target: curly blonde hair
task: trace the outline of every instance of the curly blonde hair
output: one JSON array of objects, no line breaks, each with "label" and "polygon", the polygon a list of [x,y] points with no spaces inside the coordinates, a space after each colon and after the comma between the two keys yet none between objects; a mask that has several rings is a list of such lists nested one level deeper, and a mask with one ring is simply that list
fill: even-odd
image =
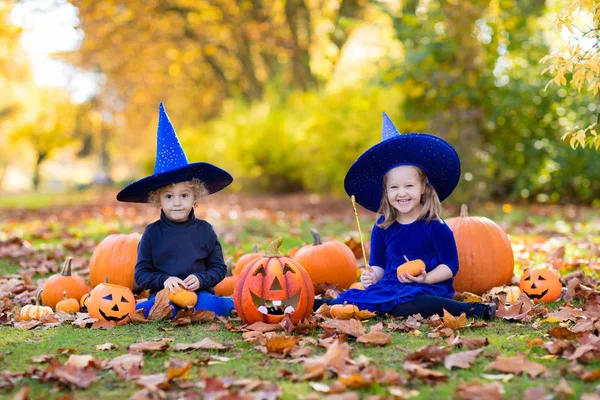
[{"label": "curly blonde hair", "polygon": [[[426,223],[428,223],[434,219],[438,220],[441,219],[442,206],[437,193],[433,187],[428,181],[426,172],[421,168],[416,166],[412,166],[417,172],[418,178],[420,183],[425,186],[425,190],[421,197],[420,202],[423,206],[420,214],[416,220],[421,220],[426,219]],[[384,217],[383,221],[376,225],[384,229],[392,225],[398,216],[398,212],[390,203],[387,197],[387,173],[382,180],[383,189],[383,193],[378,213],[379,215]]]},{"label": "curly blonde hair", "polygon": [[[193,180],[183,182],[188,188],[192,189],[193,194],[194,198],[194,202],[193,206],[196,207],[198,202],[201,198],[205,197],[209,194],[204,183],[195,177]],[[149,193],[148,199],[148,203],[157,208],[161,208],[160,199],[160,195],[166,190],[174,186],[176,184],[174,183],[161,187],[156,190]]]}]

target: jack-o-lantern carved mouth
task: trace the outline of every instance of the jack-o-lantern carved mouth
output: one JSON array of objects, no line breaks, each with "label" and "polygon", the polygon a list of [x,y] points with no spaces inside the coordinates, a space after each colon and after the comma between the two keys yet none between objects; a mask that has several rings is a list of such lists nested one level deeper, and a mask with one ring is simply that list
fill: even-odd
[{"label": "jack-o-lantern carved mouth", "polygon": [[129,313],[128,313],[121,317],[112,316],[108,316],[100,309],[99,308],[99,312],[104,319],[110,322],[114,322],[117,323],[122,321],[129,317]]},{"label": "jack-o-lantern carved mouth", "polygon": [[546,289],[540,294],[529,294],[528,292],[528,296],[532,299],[540,299],[544,297],[548,292],[548,289]]},{"label": "jack-o-lantern carved mouth", "polygon": [[280,300],[268,300],[264,299],[250,291],[252,298],[254,304],[259,312],[266,315],[281,315],[293,313],[297,308],[300,296],[300,288],[294,295],[286,299]]}]

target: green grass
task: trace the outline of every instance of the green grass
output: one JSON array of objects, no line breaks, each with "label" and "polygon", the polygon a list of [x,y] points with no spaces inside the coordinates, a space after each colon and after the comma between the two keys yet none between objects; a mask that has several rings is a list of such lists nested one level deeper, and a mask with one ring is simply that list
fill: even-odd
[{"label": "green grass", "polygon": [[63,205],[73,205],[90,203],[98,199],[100,192],[96,190],[88,189],[89,190],[79,191],[74,190],[62,192],[43,192],[33,193],[29,192],[19,193],[0,193],[0,208],[11,209],[21,208],[28,209],[37,209],[50,206]]}]

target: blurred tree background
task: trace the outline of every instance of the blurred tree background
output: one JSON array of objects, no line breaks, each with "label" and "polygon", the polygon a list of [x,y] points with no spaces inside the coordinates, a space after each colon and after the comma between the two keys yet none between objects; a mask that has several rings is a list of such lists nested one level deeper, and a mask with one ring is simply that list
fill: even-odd
[{"label": "blurred tree background", "polygon": [[[121,185],[149,174],[153,170],[158,104],[163,101],[190,161],[209,161],[229,170],[236,179],[234,189],[246,192],[281,193],[297,192],[343,193],[343,177],[353,161],[366,149],[380,140],[382,110],[387,112],[401,132],[427,132],[441,136],[457,147],[463,163],[463,177],[452,201],[483,200],[598,203],[600,174],[594,149],[572,148],[561,138],[567,133],[596,124],[599,98],[596,90],[581,90],[580,84],[555,79],[556,75],[574,77],[574,67],[561,69],[557,55],[577,36],[564,20],[583,10],[592,17],[585,23],[598,31],[600,15],[596,0],[560,2],[555,0],[370,0],[163,0],[133,1],[51,0],[3,0],[0,5],[0,96],[0,187],[11,164],[27,169],[33,188],[46,187],[54,175],[43,168],[52,160],[60,159],[63,164],[85,166],[94,180]],[[53,57],[96,76],[97,89],[83,99],[73,100],[66,88],[41,86],[35,83],[20,40],[21,29],[11,17],[19,7],[40,8],[42,14],[67,5],[77,11],[76,30],[82,38],[74,50],[54,52]],[[598,50],[598,36],[588,35],[592,44],[580,40],[580,56],[589,47]],[[82,178],[63,176],[66,185],[82,184]],[[585,67],[598,73],[598,64],[590,63]],[[556,67],[543,75],[550,61]],[[550,79],[558,83],[545,88]]]}]

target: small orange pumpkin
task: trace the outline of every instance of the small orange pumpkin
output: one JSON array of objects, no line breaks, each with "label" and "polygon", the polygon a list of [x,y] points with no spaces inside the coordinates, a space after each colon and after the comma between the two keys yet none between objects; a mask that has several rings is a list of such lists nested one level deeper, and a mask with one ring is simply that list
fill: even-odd
[{"label": "small orange pumpkin", "polygon": [[469,292],[480,295],[494,287],[510,284],[513,276],[514,260],[512,248],[507,235],[496,223],[486,217],[469,217],[467,206],[462,204],[460,217],[447,219],[446,223],[453,231],[458,251],[460,269],[454,278],[453,287],[458,292]]},{"label": "small orange pumpkin", "polygon": [[34,305],[29,304],[23,307],[20,312],[19,317],[19,321],[39,320],[43,317],[51,314],[54,312],[51,307],[45,306],[40,305],[40,298],[41,292],[38,292],[36,298],[36,304]]},{"label": "small orange pumpkin", "polygon": [[559,298],[562,292],[562,285],[559,274],[555,271],[547,268],[543,269],[532,268],[525,271],[520,281],[519,288],[530,298],[536,303],[543,302],[550,302]]},{"label": "small orange pumpkin", "polygon": [[314,293],[313,284],[309,275],[302,265],[289,258],[282,255],[279,250],[283,239],[279,238],[270,244],[265,255],[251,262],[244,267],[236,284],[233,295],[235,309],[244,323],[264,322],[273,324],[281,322],[287,313],[293,322],[297,323],[311,314],[314,301]]},{"label": "small orange pumpkin", "polygon": [[233,274],[231,264],[232,266],[232,258],[230,257],[224,262],[227,266],[227,273],[225,278],[214,287],[215,293],[216,295],[221,296],[227,297],[228,296],[232,296],[238,276]]},{"label": "small orange pumpkin", "polygon": [[95,249],[90,260],[90,284],[93,288],[104,281],[107,276],[111,284],[124,286],[132,290],[134,286],[134,271],[137,258],[137,249],[141,236],[138,232],[130,234],[114,234],[110,235],[101,241]]},{"label": "small orange pumpkin", "polygon": [[309,274],[315,286],[315,293],[319,294],[324,292],[319,285],[326,284],[334,284],[341,290],[347,289],[356,281],[357,271],[357,263],[353,251],[345,244],[336,240],[322,242],[319,234],[315,229],[311,229],[313,241],[312,245],[307,245],[300,248],[294,256],[293,260],[301,264]]},{"label": "small orange pumpkin", "polygon": [[504,297],[504,303],[514,303],[518,301],[521,291],[518,286],[508,286],[504,285],[504,286],[492,288],[489,292],[490,295],[496,296],[501,298]]},{"label": "small orange pumpkin", "polygon": [[397,269],[397,275],[399,278],[402,273],[407,273],[413,276],[417,276],[421,274],[421,273],[426,267],[423,261],[419,259],[410,260],[404,255],[406,262],[400,265]]},{"label": "small orange pumpkin", "polygon": [[128,287],[113,284],[109,284],[106,277],[105,283],[101,283],[92,290],[89,298],[86,303],[90,316],[97,319],[112,322],[118,325],[122,325],[130,321],[130,317],[135,311],[136,302],[132,292]]},{"label": "small orange pumpkin", "polygon": [[57,303],[63,299],[63,292],[66,291],[67,297],[79,299],[83,294],[88,292],[88,287],[83,278],[79,276],[71,274],[71,266],[72,258],[67,256],[60,273],[50,276],[44,283],[42,289],[41,300],[44,305],[54,308],[56,307]]},{"label": "small orange pumpkin", "polygon": [[86,303],[89,298],[90,294],[90,292],[88,292],[81,296],[80,301],[80,309],[87,309]]},{"label": "small orange pumpkin", "polygon": [[198,299],[196,293],[192,291],[186,290],[180,287],[179,290],[174,293],[169,292],[169,300],[173,303],[179,307],[184,308],[190,307],[195,307]]},{"label": "small orange pumpkin", "polygon": [[362,284],[361,282],[356,282],[352,284],[349,289],[352,289],[365,290],[365,288]]},{"label": "small orange pumpkin", "polygon": [[78,300],[73,298],[67,298],[67,295],[66,291],[63,291],[63,300],[59,301],[56,305],[56,312],[61,311],[67,313],[75,313],[79,311],[80,310],[80,306]]},{"label": "small orange pumpkin", "polygon": [[330,310],[330,314],[332,318],[337,319],[350,319],[354,317],[359,311],[358,307],[352,304],[338,304],[331,306]]},{"label": "small orange pumpkin", "polygon": [[258,252],[258,248],[255,244],[252,248],[251,253],[245,254],[240,257],[235,265],[234,270],[233,268],[232,274],[236,276],[240,274],[244,266],[250,262],[262,257],[264,255]]}]

